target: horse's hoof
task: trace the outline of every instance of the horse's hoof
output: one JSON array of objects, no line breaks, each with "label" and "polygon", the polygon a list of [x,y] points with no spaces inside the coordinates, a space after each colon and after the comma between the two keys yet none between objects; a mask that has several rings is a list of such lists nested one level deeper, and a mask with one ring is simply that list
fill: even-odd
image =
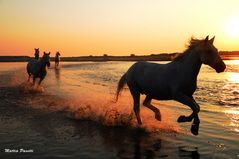
[{"label": "horse's hoof", "polygon": [[156,120],[161,121],[161,115],[159,114],[155,114],[155,118]]},{"label": "horse's hoof", "polygon": [[198,135],[199,127],[199,123],[197,124],[192,124],[191,129],[191,133],[194,135]]},{"label": "horse's hoof", "polygon": [[140,121],[138,121],[138,125],[142,125],[142,122]]},{"label": "horse's hoof", "polygon": [[178,120],[176,121],[180,123],[181,122],[187,122],[187,120],[186,116],[182,115],[178,117],[180,118],[176,119]]}]

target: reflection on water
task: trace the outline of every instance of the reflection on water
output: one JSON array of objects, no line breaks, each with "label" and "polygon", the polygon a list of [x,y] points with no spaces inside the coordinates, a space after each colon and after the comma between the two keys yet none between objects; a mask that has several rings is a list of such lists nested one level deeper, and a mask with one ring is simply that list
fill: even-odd
[{"label": "reflection on water", "polygon": [[230,108],[232,109],[225,110],[225,114],[229,117],[230,121],[230,125],[229,125],[235,132],[239,132],[239,108]]},{"label": "reflection on water", "polygon": [[198,159],[200,158],[200,154],[198,152],[198,148],[196,147],[182,146],[180,146],[179,149],[179,155],[180,157],[184,157],[184,158],[186,157],[194,159]]},{"label": "reflection on water", "polygon": [[231,72],[232,73],[228,74],[228,81],[231,82],[235,83],[239,83],[239,73]]},{"label": "reflection on water", "polygon": [[239,60],[229,60],[231,61],[227,61],[227,64],[235,65],[239,65]]},{"label": "reflection on water", "polygon": [[198,77],[198,88],[194,95],[197,101],[202,105],[226,106],[232,106],[236,107],[239,106],[239,66],[238,61],[225,61],[227,67],[225,72],[219,74],[209,67],[204,65],[203,66]]},{"label": "reflection on water", "polygon": [[239,106],[239,73],[231,72],[226,74],[227,79],[222,87],[221,102],[222,104],[230,106]]},{"label": "reflection on water", "polygon": [[55,77],[58,82],[60,79],[60,68],[56,67],[58,68],[53,69],[55,70]]}]

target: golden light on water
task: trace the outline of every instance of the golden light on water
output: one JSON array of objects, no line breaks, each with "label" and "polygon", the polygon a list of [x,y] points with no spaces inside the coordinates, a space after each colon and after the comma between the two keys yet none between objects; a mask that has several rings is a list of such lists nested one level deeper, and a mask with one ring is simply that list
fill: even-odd
[{"label": "golden light on water", "polygon": [[230,122],[229,126],[231,126],[233,130],[233,131],[238,132],[239,132],[239,108],[231,108],[233,109],[226,110],[224,111],[226,115],[230,118]]},{"label": "golden light on water", "polygon": [[239,65],[239,60],[231,60],[230,63],[232,65]]},{"label": "golden light on water", "polygon": [[239,109],[229,109],[231,110],[226,110],[225,113],[233,115],[237,115],[239,120]]},{"label": "golden light on water", "polygon": [[239,60],[232,60],[227,62],[228,68],[225,74],[226,76],[225,75],[227,81],[223,87],[224,91],[225,91],[222,96],[222,101],[225,101],[228,105],[232,105],[234,107],[226,107],[226,110],[224,110],[225,115],[228,117],[229,121],[228,125],[232,131],[239,133],[239,109],[238,105],[239,89],[239,67]]},{"label": "golden light on water", "polygon": [[239,83],[239,73],[230,73],[228,76],[228,80],[231,82]]}]

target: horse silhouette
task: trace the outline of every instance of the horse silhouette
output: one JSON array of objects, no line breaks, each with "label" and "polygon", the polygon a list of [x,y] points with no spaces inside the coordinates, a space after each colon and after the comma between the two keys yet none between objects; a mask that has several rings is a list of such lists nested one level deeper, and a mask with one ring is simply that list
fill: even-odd
[{"label": "horse silhouette", "polygon": [[198,134],[200,120],[199,119],[198,114],[200,110],[200,106],[196,102],[193,97],[193,93],[194,93],[197,87],[197,77],[200,70],[202,64],[206,64],[215,69],[217,73],[223,72],[225,70],[226,66],[220,57],[217,49],[214,47],[213,42],[215,37],[209,40],[208,36],[204,39],[199,39],[191,38],[188,48],[171,62],[166,64],[160,64],[145,62],[143,61],[137,62],[131,66],[128,70],[121,78],[118,83],[118,86],[116,94],[116,102],[118,99],[118,97],[126,82],[128,86],[134,101],[134,112],[135,112],[138,124],[142,124],[140,116],[140,94],[145,94],[146,96],[145,100],[143,101],[143,105],[148,108],[152,110],[155,114],[155,118],[160,121],[161,117],[160,110],[151,104],[151,99],[162,100],[175,100],[190,107],[193,111],[191,115],[187,116],[182,115],[178,118],[177,122],[191,122],[193,119],[193,123],[191,127],[191,131],[194,135]]},{"label": "horse silhouette", "polygon": [[34,56],[35,54],[35,59],[38,60],[39,58],[39,48],[35,48],[35,52]]},{"label": "horse silhouette", "polygon": [[56,52],[55,59],[55,67],[56,69],[59,65],[60,59],[60,53],[58,52]]},{"label": "horse silhouette", "polygon": [[27,67],[27,72],[29,76],[28,80],[29,82],[32,75],[33,77],[33,85],[35,85],[35,82],[36,78],[40,78],[39,83],[38,81],[38,85],[40,85],[42,81],[45,77],[47,73],[47,67],[50,67],[50,52],[48,53],[44,52],[44,53],[41,59],[40,60],[32,59],[28,62]]}]

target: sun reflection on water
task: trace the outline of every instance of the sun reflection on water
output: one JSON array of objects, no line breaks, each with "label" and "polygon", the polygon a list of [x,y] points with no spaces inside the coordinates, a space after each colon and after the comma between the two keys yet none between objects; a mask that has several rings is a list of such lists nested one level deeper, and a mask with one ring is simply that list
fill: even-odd
[{"label": "sun reflection on water", "polygon": [[[222,84],[221,86],[222,90],[219,96],[220,96],[220,104],[224,105],[225,106],[239,106],[239,60],[231,60],[229,61],[225,61],[227,68],[225,72],[221,74],[222,76],[221,80]],[[223,82],[222,80],[223,78]]]},{"label": "sun reflection on water", "polygon": [[228,74],[228,81],[235,83],[239,83],[239,73],[231,72],[232,73]]},{"label": "sun reflection on water", "polygon": [[232,65],[239,65],[239,60],[230,60],[228,63]]},{"label": "sun reflection on water", "polygon": [[239,108],[232,108],[224,111],[226,115],[230,118],[230,122],[229,126],[233,128],[232,129],[236,132],[239,132]]}]

